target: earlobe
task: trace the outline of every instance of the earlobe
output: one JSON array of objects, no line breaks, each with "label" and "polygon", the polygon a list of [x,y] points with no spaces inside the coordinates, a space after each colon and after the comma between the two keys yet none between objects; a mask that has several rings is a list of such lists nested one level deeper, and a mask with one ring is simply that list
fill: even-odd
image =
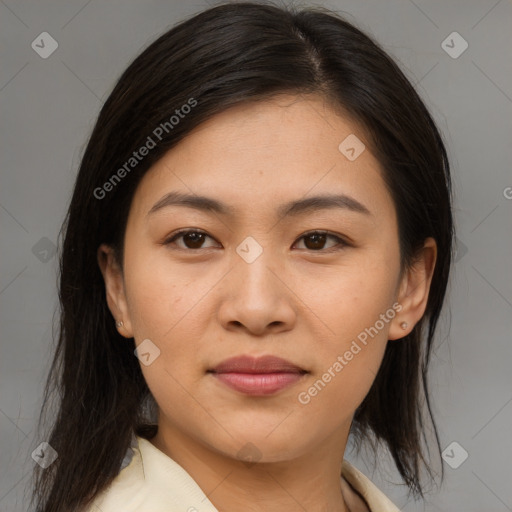
[{"label": "earlobe", "polygon": [[98,249],[97,254],[98,264],[104,279],[107,304],[112,315],[117,328],[120,334],[127,338],[132,338],[133,334],[125,294],[123,274],[119,264],[116,259],[113,248],[103,243]]},{"label": "earlobe", "polygon": [[404,337],[411,332],[415,325],[420,321],[424,314],[427,305],[430,288],[436,262],[437,254],[437,245],[434,239],[430,237],[425,240],[423,248],[419,250],[415,257],[413,262],[405,272],[401,282],[397,300],[402,307],[399,314],[395,317],[390,327],[388,334],[388,339],[393,340],[399,339]]}]

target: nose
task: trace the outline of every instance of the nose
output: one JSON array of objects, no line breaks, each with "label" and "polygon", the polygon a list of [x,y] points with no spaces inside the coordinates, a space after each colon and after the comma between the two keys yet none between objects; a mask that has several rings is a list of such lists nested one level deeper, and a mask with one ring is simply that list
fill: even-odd
[{"label": "nose", "polygon": [[218,311],[219,319],[224,328],[228,330],[244,330],[250,334],[257,336],[268,334],[274,334],[292,329],[296,321],[296,310],[294,300],[295,296],[287,281],[281,266],[272,257],[270,250],[264,249],[262,253],[256,260],[249,263],[235,255],[234,266],[225,281],[222,293],[222,303]]}]

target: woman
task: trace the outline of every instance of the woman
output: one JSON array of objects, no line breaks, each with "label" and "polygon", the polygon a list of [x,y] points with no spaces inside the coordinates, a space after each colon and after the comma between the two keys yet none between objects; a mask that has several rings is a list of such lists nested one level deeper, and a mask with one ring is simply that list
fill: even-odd
[{"label": "woman", "polygon": [[229,511],[233,510],[396,511],[397,507],[362,473],[343,459],[350,434],[358,448],[365,441],[376,451],[381,444],[389,450],[400,474],[413,496],[422,498],[421,465],[432,474],[422,443],[425,421],[431,419],[426,371],[450,271],[453,233],[449,165],[442,138],[422,101],[392,59],[369,37],[338,16],[321,9],[294,10],[252,3],[237,3],[210,8],[171,29],[143,51],[125,71],[102,108],[81,163],[65,226],[61,260],[61,333],[45,396],[45,412],[52,390],[60,391],[59,412],[47,440],[55,459],[37,471],[34,498],[38,511]]}]

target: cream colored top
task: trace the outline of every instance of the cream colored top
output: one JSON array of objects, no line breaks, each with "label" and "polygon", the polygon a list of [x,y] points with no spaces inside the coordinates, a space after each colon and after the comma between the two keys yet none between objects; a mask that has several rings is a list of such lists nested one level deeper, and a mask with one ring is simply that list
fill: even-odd
[{"label": "cream colored top", "polygon": [[[135,436],[130,453],[125,459],[123,468],[110,485],[97,496],[86,512],[218,512],[191,476],[177,463],[147,440],[139,436]],[[399,512],[399,510],[366,476],[344,459],[342,466],[342,474],[345,479],[365,500],[371,512]]]}]

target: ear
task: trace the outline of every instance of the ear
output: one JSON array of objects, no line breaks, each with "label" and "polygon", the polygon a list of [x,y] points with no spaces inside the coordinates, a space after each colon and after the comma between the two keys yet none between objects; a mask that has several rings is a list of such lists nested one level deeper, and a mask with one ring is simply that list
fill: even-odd
[{"label": "ear", "polygon": [[[427,305],[430,287],[437,257],[437,245],[434,239],[430,237],[425,240],[423,248],[419,250],[415,256],[411,266],[405,271],[400,284],[397,300],[402,309],[397,309],[397,314],[391,323],[388,335],[388,340],[396,340],[404,337],[412,331],[415,325],[422,317],[425,311]],[[408,324],[405,329],[401,326],[404,322]]]},{"label": "ear", "polygon": [[97,254],[98,263],[105,283],[106,295],[107,304],[113,316],[115,322],[122,321],[123,325],[117,328],[121,335],[127,338],[133,338],[133,332],[125,293],[124,280],[122,270],[116,258],[112,247],[102,243],[98,249]]}]

